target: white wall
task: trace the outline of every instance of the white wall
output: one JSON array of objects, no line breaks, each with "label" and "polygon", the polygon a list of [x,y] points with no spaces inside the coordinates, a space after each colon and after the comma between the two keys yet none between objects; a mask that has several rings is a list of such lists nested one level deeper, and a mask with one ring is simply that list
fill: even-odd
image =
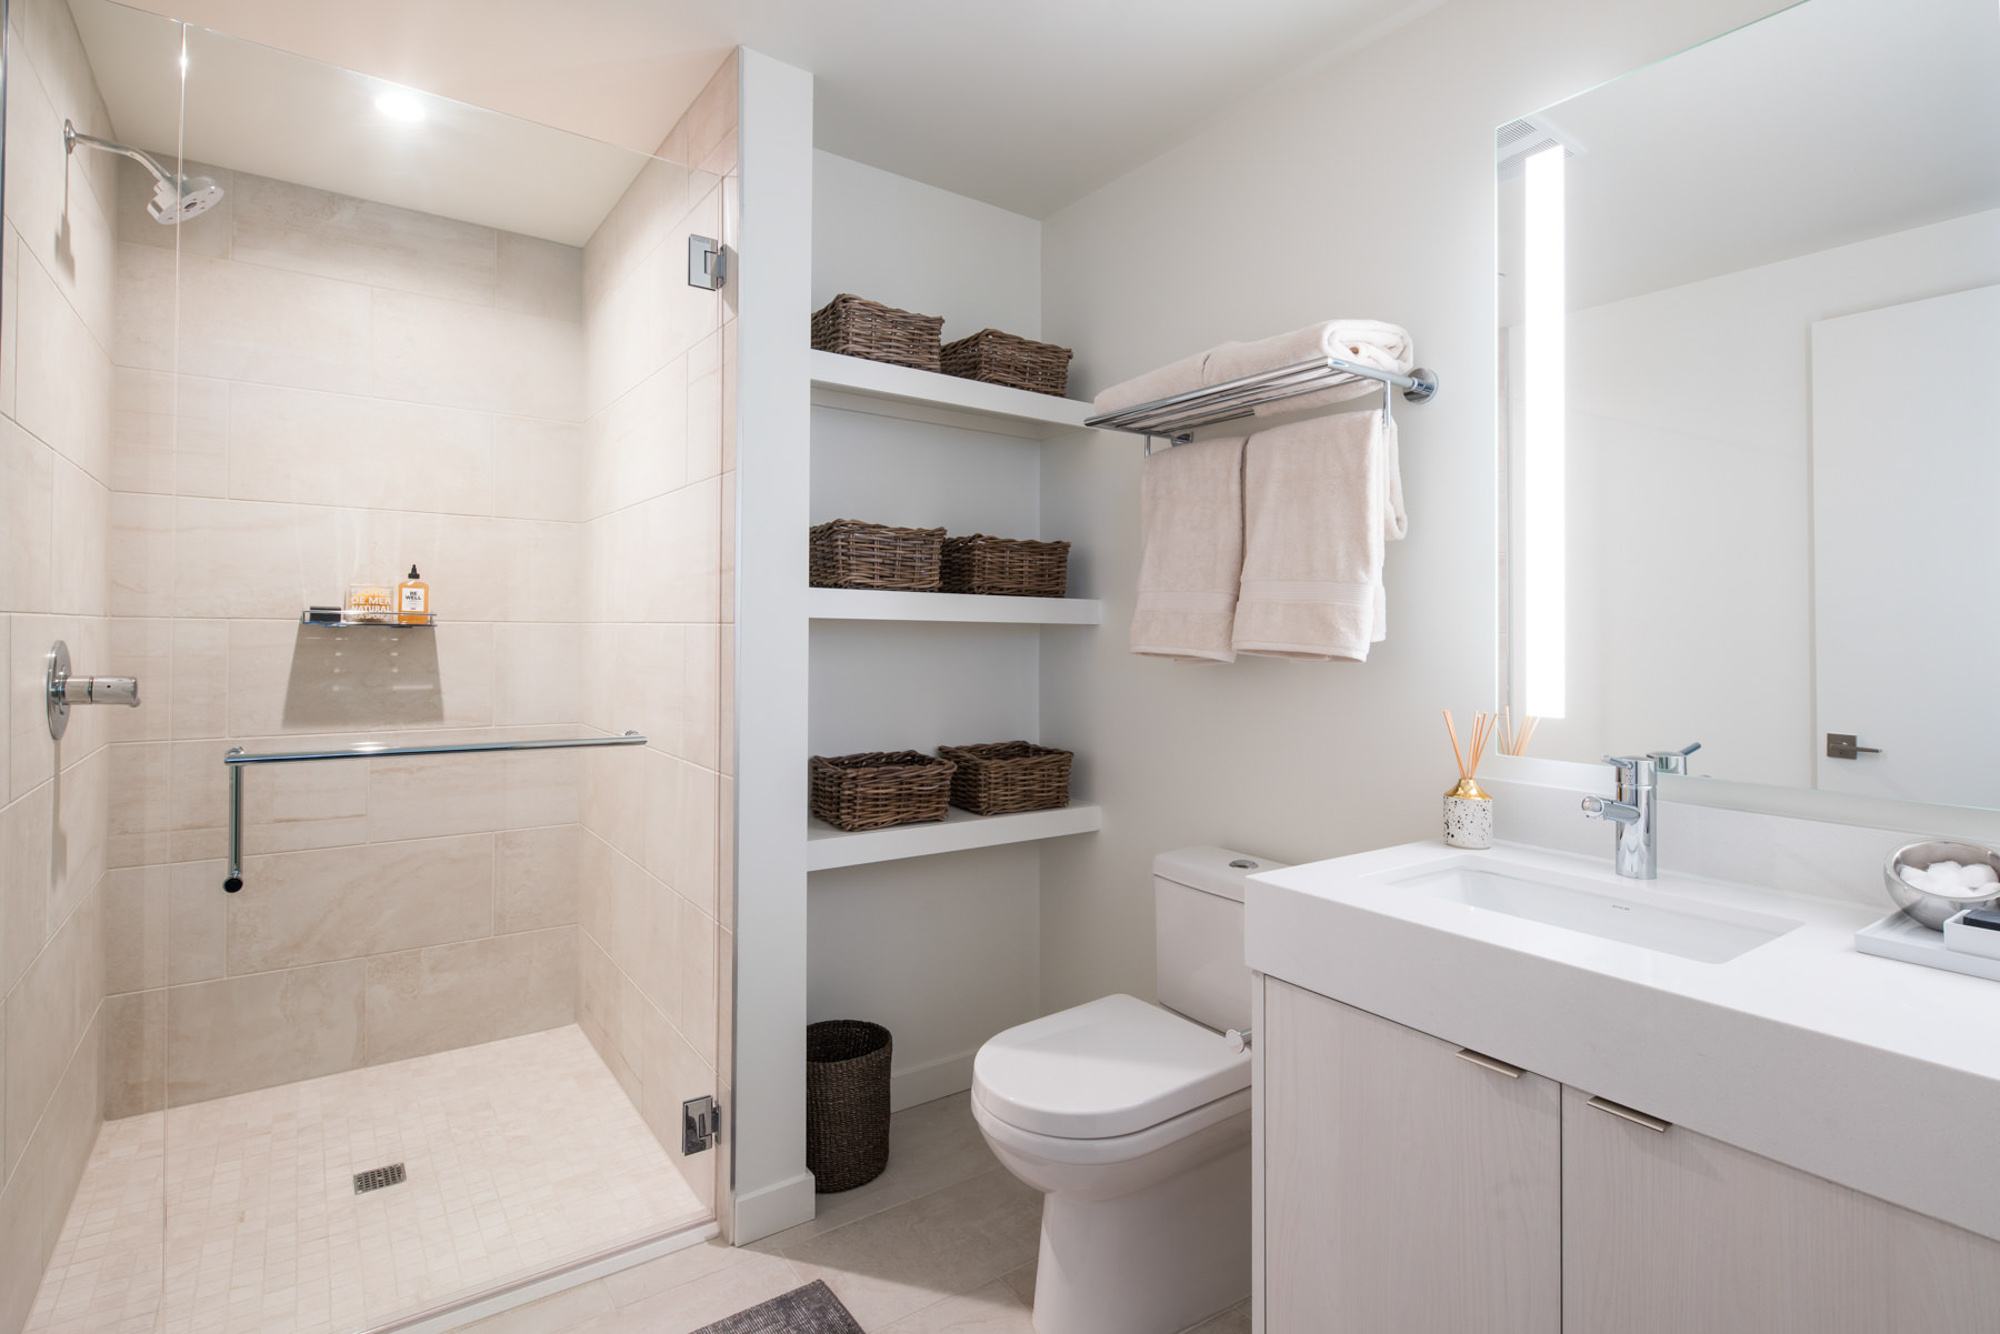
[{"label": "white wall", "polygon": [[1002,847],[819,872],[810,877],[810,941],[813,958],[809,1001],[811,1018],[879,1017],[895,1037],[891,1105],[899,1109],[970,1088],[972,1060],[980,1044],[995,1032],[1035,1017],[1038,1012],[1038,856],[1032,844]]},{"label": "white wall", "polygon": [[[896,1037],[892,1097],[898,1108],[969,1088],[972,1056],[987,1037],[1037,1014],[1039,864],[1034,849],[1013,847],[815,873],[811,876],[810,1018],[863,1018],[886,1025]],[[815,154],[814,305],[845,291],[947,318],[947,339],[991,326],[1033,337],[1040,330],[1040,223],[822,152]],[[809,753],[827,755],[1040,737],[1040,657],[1044,634],[1035,626],[816,622],[811,633]],[[1041,441],[856,410],[817,402],[812,411],[812,522],[841,518],[1013,537],[1067,537],[1041,526]]]},{"label": "white wall", "polygon": [[806,771],[800,752],[806,724],[806,587],[810,368],[803,331],[809,318],[812,80],[808,74],[746,49],[740,54],[741,252],[756,257],[730,282],[740,330],[735,445],[739,476],[735,552],[736,805],[723,859],[734,862],[736,982],[733,998],[736,1105],[725,1108],[732,1191],[723,1199],[724,1229],[741,1244],[813,1217],[813,1182],[805,1167],[804,1113],[807,938],[805,861]]},{"label": "white wall", "polygon": [[1487,707],[1494,701],[1495,361],[1493,130],[1498,124],[1771,11],[1771,0],[1706,0],[1674,6],[1514,0],[1438,7],[1345,60],[1284,87],[1044,222],[1045,336],[1080,349],[1074,378],[1086,392],[1224,339],[1262,336],[1339,314],[1390,318],[1412,330],[1421,361],[1442,373],[1439,399],[1401,413],[1410,536],[1388,552],[1389,638],[1365,664],[1306,665],[1260,660],[1211,669],[1139,660],[1125,650],[1137,556],[1137,442],[1107,437],[1049,449],[1043,475],[1043,527],[1080,539],[1078,593],[1108,601],[1101,633],[1051,641],[1043,656],[1043,741],[1078,749],[1081,781],[1109,813],[1102,833],[1043,846],[1042,1007],[1053,1010],[1115,989],[1153,995],[1151,855],[1162,848],[1210,842],[1297,862],[1432,835],[1438,827],[1440,795],[1455,775],[1437,709]]},{"label": "white wall", "polygon": [[[1703,741],[1695,771],[1738,781],[1811,787],[1814,773],[1811,492],[1812,322],[2000,282],[2000,209],[1884,236],[1572,313],[1570,349],[1571,707],[1567,719],[1542,723],[1535,753],[1574,761]],[[1645,589],[1636,601],[1615,591]]]},{"label": "white wall", "polygon": [[814,155],[813,303],[815,310],[843,291],[918,313],[946,317],[943,336],[947,342],[992,327],[1027,338],[1041,337],[1041,224],[1036,220],[819,150]]}]

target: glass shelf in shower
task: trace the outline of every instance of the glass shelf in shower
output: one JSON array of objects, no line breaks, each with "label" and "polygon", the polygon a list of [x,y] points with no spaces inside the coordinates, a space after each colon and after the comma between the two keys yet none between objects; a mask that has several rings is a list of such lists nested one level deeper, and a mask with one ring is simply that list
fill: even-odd
[{"label": "glass shelf in shower", "polygon": [[437,623],[436,613],[426,613],[419,619],[412,620],[397,612],[363,613],[342,610],[337,613],[337,619],[326,618],[327,612],[321,612],[317,618],[313,610],[309,609],[301,613],[300,624],[332,628],[347,627],[400,628],[436,627]]}]

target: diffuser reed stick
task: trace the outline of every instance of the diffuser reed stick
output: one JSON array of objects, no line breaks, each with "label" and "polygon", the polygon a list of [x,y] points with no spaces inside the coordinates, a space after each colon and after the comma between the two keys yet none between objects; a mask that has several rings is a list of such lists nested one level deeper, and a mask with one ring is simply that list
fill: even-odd
[{"label": "diffuser reed stick", "polygon": [[1443,711],[1459,772],[1459,782],[1450,795],[1479,799],[1488,796],[1476,784],[1476,773],[1488,743],[1492,738],[1497,719],[1496,715],[1482,711],[1475,714],[1467,744],[1462,747],[1451,710],[1447,709]]},{"label": "diffuser reed stick", "polygon": [[1499,748],[1502,753],[1517,757],[1524,755],[1539,722],[1539,717],[1527,716],[1518,730],[1513,729],[1510,706],[1503,709],[1499,731]]}]

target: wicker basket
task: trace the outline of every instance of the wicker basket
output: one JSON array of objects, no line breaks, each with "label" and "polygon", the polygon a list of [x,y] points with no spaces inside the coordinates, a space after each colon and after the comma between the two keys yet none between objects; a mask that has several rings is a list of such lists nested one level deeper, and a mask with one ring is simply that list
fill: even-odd
[{"label": "wicker basket", "polygon": [[950,804],[980,815],[988,815],[1063,807],[1069,804],[1069,782],[1074,752],[1041,746],[1027,740],[967,746],[941,746],[938,753],[958,766],[951,780]]},{"label": "wicker basket", "polygon": [[886,1167],[889,1153],[892,1034],[880,1025],[858,1020],[833,1020],[808,1024],[807,1036],[806,1154],[818,1194],[850,1190],[876,1178]]},{"label": "wicker basket", "polygon": [[835,757],[813,756],[809,766],[811,811],[815,817],[848,833],[909,823],[944,821],[953,793],[954,762],[913,751],[864,753]]},{"label": "wicker basket", "polygon": [[1066,594],[1066,570],[1070,542],[996,538],[978,534],[944,538],[942,546],[942,587],[945,592],[1061,598]]},{"label": "wicker basket", "polygon": [[809,582],[813,587],[938,591],[942,585],[942,547],[946,530],[899,528],[841,519],[811,528]]},{"label": "wicker basket", "polygon": [[945,319],[912,313],[843,293],[813,314],[811,321],[811,346],[815,349],[936,372],[940,369],[940,333]]},{"label": "wicker basket", "polygon": [[946,374],[1061,397],[1066,395],[1068,365],[1074,353],[1069,349],[1027,339],[990,328],[942,347],[940,369]]}]

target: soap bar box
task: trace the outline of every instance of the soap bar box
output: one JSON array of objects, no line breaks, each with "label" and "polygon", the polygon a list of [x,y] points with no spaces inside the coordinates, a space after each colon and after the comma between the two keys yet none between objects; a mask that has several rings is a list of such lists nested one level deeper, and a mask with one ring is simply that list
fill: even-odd
[{"label": "soap bar box", "polygon": [[1970,924],[1966,919],[1971,914],[1982,910],[1968,909],[1955,915],[1946,921],[1943,931],[1946,947],[1954,952],[2000,960],[2000,930]]}]

